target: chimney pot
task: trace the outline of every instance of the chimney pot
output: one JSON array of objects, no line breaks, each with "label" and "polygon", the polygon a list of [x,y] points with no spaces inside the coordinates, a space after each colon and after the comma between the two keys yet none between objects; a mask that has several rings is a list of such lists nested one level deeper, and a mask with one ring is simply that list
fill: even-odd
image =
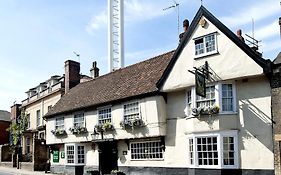
[{"label": "chimney pot", "polygon": [[94,79],[98,77],[99,77],[99,68],[97,67],[97,63],[95,60],[93,63],[93,66],[90,71],[92,79],[93,78]]},{"label": "chimney pot", "polygon": [[239,29],[237,31],[237,36],[241,41],[245,42],[245,41],[242,35],[242,31],[243,30]]},{"label": "chimney pot", "polygon": [[179,35],[179,42],[181,42],[181,40],[185,32],[187,32],[189,26],[189,22],[186,18],[183,22],[183,28],[184,32]]}]

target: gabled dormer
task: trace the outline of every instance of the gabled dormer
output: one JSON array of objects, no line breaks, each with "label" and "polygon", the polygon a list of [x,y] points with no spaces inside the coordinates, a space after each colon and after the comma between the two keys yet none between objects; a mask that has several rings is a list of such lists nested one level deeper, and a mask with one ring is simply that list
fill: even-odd
[{"label": "gabled dormer", "polygon": [[159,82],[157,84],[160,89],[166,92],[178,89],[182,89],[189,86],[193,86],[195,84],[194,75],[189,72],[189,70],[193,70],[193,68],[203,66],[206,61],[209,63],[209,67],[213,70],[217,77],[217,81],[229,80],[244,77],[248,77],[268,74],[270,71],[270,60],[264,60],[259,53],[252,49],[214,16],[205,8],[202,5],[187,30],[183,35],[180,43],[172,59]]}]

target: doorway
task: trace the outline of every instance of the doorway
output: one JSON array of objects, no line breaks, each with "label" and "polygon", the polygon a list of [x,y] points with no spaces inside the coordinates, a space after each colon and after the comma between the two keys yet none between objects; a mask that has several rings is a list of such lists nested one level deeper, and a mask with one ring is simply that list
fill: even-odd
[{"label": "doorway", "polygon": [[117,147],[117,142],[115,141],[106,141],[108,142],[103,142],[99,143],[99,169],[102,175],[106,174],[110,174],[112,170],[117,170],[118,166],[117,165],[118,156]]}]

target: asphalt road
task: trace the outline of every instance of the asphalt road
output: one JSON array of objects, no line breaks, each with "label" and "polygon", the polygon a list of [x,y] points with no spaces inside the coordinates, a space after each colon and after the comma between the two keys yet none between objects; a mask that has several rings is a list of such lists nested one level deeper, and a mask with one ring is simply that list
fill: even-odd
[{"label": "asphalt road", "polygon": [[17,174],[3,172],[0,172],[0,175],[15,175]]}]

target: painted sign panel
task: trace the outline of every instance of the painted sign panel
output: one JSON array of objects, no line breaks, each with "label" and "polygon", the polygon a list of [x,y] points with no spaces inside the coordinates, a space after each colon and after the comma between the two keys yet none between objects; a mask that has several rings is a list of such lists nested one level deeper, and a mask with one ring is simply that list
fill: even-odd
[{"label": "painted sign panel", "polygon": [[59,150],[53,150],[53,161],[54,163],[58,163],[59,161]]}]

